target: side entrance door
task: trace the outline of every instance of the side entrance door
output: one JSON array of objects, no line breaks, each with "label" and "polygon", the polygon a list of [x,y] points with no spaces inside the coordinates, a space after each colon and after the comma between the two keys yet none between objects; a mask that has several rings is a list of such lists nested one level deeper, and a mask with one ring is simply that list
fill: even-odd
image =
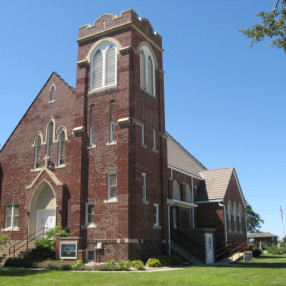
[{"label": "side entrance door", "polygon": [[55,210],[37,210],[37,221],[36,226],[37,224],[36,230],[38,230],[42,228],[46,228],[42,231],[44,232],[48,231],[47,230],[55,227],[56,217]]},{"label": "side entrance door", "polygon": [[213,234],[211,233],[205,233],[205,241],[206,257],[206,264],[213,264],[214,262],[214,253],[213,238]]}]

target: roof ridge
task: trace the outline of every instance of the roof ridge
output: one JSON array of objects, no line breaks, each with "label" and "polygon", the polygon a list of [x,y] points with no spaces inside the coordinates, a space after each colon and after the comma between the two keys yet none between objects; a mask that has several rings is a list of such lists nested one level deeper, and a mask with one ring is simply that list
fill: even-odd
[{"label": "roof ridge", "polygon": [[221,170],[232,169],[233,171],[234,167],[226,167],[224,168],[219,168],[213,169],[209,169],[201,171],[199,172],[208,172]]},{"label": "roof ridge", "polygon": [[195,157],[184,147],[172,136],[166,131],[165,131],[168,137],[174,141],[182,150],[183,151],[189,155],[191,157],[199,164],[206,170],[204,171],[209,170]]}]

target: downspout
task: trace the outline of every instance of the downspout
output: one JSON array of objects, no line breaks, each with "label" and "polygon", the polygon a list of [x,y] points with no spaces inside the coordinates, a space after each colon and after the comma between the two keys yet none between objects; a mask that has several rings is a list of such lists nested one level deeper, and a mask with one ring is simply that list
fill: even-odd
[{"label": "downspout", "polygon": [[[192,198],[192,202],[194,205],[194,190],[193,181],[193,177],[191,177],[191,186]],[[194,211],[194,208],[192,208],[192,227],[194,230],[195,226]]]},{"label": "downspout", "polygon": [[224,218],[225,234],[225,244],[227,244],[228,240],[227,228],[227,224],[226,211],[225,205],[221,202],[224,202],[222,201],[217,204],[221,207],[223,207],[224,211]]},{"label": "downspout", "polygon": [[169,246],[168,253],[170,257],[171,255],[171,237],[170,222],[170,210],[171,204],[169,204],[168,207],[168,248]]}]

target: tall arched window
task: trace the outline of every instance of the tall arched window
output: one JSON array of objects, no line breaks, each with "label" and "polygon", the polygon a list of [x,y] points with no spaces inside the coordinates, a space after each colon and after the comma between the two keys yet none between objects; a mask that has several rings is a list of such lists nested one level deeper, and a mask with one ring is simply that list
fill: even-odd
[{"label": "tall arched window", "polygon": [[188,184],[186,187],[186,202],[191,203],[192,203],[191,189],[190,188]]},{"label": "tall arched window", "polygon": [[90,90],[94,90],[114,85],[116,84],[117,70],[117,48],[113,43],[109,42],[104,42],[97,46],[91,54],[90,88]]},{"label": "tall arched window", "polygon": [[243,216],[242,212],[242,208],[240,203],[239,205],[239,209],[238,213],[239,219],[239,231],[242,232],[242,214]]},{"label": "tall arched window", "polygon": [[47,130],[47,156],[50,156],[53,142],[54,125],[53,121],[51,121],[48,123]]},{"label": "tall arched window", "polygon": [[233,210],[234,225],[234,231],[237,232],[237,207],[236,203],[234,203]]},{"label": "tall arched window", "polygon": [[228,227],[230,232],[232,229],[231,219],[232,213],[232,208],[231,201],[229,201],[228,204]]},{"label": "tall arched window", "polygon": [[180,200],[180,194],[179,187],[176,181],[173,183],[173,199],[176,200]]},{"label": "tall arched window", "polygon": [[147,46],[142,46],[140,50],[140,85],[141,89],[145,90],[145,91],[153,96],[155,96],[155,61],[153,56],[150,50]]},{"label": "tall arched window", "polygon": [[59,134],[58,147],[58,165],[63,165],[65,162],[65,134],[64,130],[61,130]]},{"label": "tall arched window", "polygon": [[37,135],[36,140],[35,138],[34,154],[34,169],[36,169],[40,167],[40,155],[41,143],[41,139],[40,135]]},{"label": "tall arched window", "polygon": [[[180,194],[179,187],[176,181],[173,184],[173,199],[176,200],[180,200]],[[173,228],[176,229],[177,229],[177,219],[178,221],[177,214],[177,207],[173,207]]]}]

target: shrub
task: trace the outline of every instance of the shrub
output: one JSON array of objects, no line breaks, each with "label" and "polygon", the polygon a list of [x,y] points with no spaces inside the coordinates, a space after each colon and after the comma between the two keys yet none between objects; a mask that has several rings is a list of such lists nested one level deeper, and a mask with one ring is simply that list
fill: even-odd
[{"label": "shrub", "polygon": [[275,255],[281,255],[286,253],[286,248],[284,247],[279,248],[275,245],[270,245],[272,246],[267,246],[266,249],[268,253]]},{"label": "shrub", "polygon": [[155,258],[149,258],[146,263],[146,266],[149,267],[162,267],[162,265],[159,259]]},{"label": "shrub", "polygon": [[259,257],[262,253],[263,252],[259,249],[256,249],[252,251],[253,258],[254,257]]},{"label": "shrub", "polygon": [[59,226],[57,226],[54,228],[49,230],[45,233],[44,237],[36,241],[36,248],[35,253],[37,257],[37,260],[42,261],[42,260],[51,259],[55,259],[56,245],[56,235],[59,234],[63,235],[63,236],[67,237],[69,234]]},{"label": "shrub", "polygon": [[132,262],[128,260],[122,260],[124,261],[120,261],[118,265],[119,269],[122,270],[129,270],[132,265]]},{"label": "shrub", "polygon": [[2,244],[3,245],[7,243],[6,242],[8,238],[8,236],[4,234],[1,234],[0,237],[0,249]]},{"label": "shrub", "polygon": [[5,262],[4,266],[7,267],[17,267],[30,268],[35,267],[34,262],[32,260],[28,259],[25,257],[17,257],[13,258],[8,258]]},{"label": "shrub", "polygon": [[144,263],[140,260],[133,260],[132,263],[132,267],[133,267],[139,270],[143,270],[144,268]]},{"label": "shrub", "polygon": [[115,266],[116,264],[115,260],[113,259],[108,260],[105,264],[105,266]]},{"label": "shrub", "polygon": [[178,256],[174,255],[171,256],[163,255],[156,258],[161,262],[162,266],[167,266],[180,265],[182,263],[182,259]]},{"label": "shrub", "polygon": [[72,269],[71,264],[69,264],[61,260],[56,261],[54,260],[44,260],[46,261],[37,262],[35,266],[39,268],[42,268],[46,270],[70,270]]},{"label": "shrub", "polygon": [[84,270],[85,268],[84,264],[83,263],[81,260],[76,260],[76,261],[72,263],[71,268],[74,270]]}]

